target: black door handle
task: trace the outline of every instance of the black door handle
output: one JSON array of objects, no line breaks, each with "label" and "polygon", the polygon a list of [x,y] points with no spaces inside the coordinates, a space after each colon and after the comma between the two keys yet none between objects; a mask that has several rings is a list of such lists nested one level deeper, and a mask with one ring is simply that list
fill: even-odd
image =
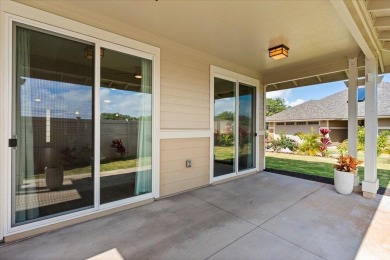
[{"label": "black door handle", "polygon": [[9,139],[9,147],[17,147],[17,139],[16,138],[13,138]]}]

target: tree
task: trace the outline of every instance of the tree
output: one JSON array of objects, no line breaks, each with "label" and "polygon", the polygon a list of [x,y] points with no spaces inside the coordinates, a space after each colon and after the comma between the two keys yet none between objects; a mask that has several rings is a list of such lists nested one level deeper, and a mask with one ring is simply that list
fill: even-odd
[{"label": "tree", "polygon": [[118,113],[102,113],[101,115],[101,119],[110,120],[138,120],[136,119],[138,118],[127,115],[125,115]]},{"label": "tree", "polygon": [[281,112],[290,107],[285,104],[285,100],[281,98],[267,98],[266,101],[266,116],[270,116],[277,113]]},{"label": "tree", "polygon": [[223,120],[227,120],[232,121],[234,120],[234,113],[229,111],[225,111],[221,113],[217,115],[216,114],[216,118]]}]

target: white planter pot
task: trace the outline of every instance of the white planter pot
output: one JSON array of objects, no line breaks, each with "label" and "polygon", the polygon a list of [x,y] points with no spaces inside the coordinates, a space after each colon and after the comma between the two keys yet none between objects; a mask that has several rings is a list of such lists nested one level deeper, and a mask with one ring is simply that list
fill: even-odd
[{"label": "white planter pot", "polygon": [[346,195],[351,194],[353,189],[354,185],[355,174],[348,172],[336,171],[338,170],[334,169],[334,182],[336,191],[341,194]]}]

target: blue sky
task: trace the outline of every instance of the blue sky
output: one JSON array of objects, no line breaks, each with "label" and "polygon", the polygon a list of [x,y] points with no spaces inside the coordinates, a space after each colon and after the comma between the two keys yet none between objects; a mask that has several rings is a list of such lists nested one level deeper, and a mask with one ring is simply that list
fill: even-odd
[{"label": "blue sky", "polygon": [[[347,89],[343,81],[334,82],[322,84],[290,89],[286,90],[267,92],[267,98],[283,98],[288,106],[295,106],[303,103],[310,100],[317,100],[338,92]],[[384,81],[390,82],[390,74],[386,74],[383,80]]]},{"label": "blue sky", "polygon": [[[74,118],[79,117],[85,119],[92,119],[92,87],[82,85],[31,78],[25,78],[26,80],[21,89],[21,107],[23,116],[46,117],[46,110],[50,110],[50,114],[52,118]],[[151,115],[151,94],[131,91],[108,88],[101,87],[100,92],[100,113],[118,113],[135,117]]]}]

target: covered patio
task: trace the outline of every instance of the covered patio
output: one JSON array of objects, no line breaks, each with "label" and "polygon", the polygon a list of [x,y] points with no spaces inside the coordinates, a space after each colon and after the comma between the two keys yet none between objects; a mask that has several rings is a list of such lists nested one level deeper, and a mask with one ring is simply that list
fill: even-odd
[{"label": "covered patio", "polygon": [[[106,253],[126,258],[157,258],[172,259],[195,258],[322,258],[326,259],[389,255],[390,198],[377,195],[378,185],[376,157],[378,125],[377,116],[377,75],[390,72],[390,2],[384,0],[348,1],[86,1],[0,0],[0,51],[1,55],[0,118],[3,123],[0,133],[0,240],[5,241],[0,247],[0,259],[84,259]],[[356,158],[357,104],[357,87],[364,85],[366,89],[365,175],[362,181],[362,193],[344,196],[335,193],[333,186],[264,172],[265,166],[265,92],[337,81],[348,80],[348,134],[350,154]],[[216,161],[217,139],[216,117],[226,111],[232,117],[221,127],[229,140],[221,148],[232,147],[227,157]],[[269,49],[285,44],[290,51],[286,58],[279,61],[270,58]],[[113,173],[134,173],[130,160],[137,160],[136,170],[140,177],[132,176],[124,183],[120,177],[107,180]],[[107,130],[104,120],[122,120],[128,131],[125,135],[113,127]],[[106,159],[124,160],[122,169],[117,165],[102,171]],[[34,184],[43,181],[43,170],[47,176],[55,175],[59,186],[49,190],[50,176],[40,185]],[[138,132],[130,134],[129,118],[141,122]],[[227,109],[218,111],[216,101],[231,99]],[[13,245],[12,241],[50,231],[54,231]],[[229,166],[221,175],[217,169],[222,160]],[[129,142],[124,149],[120,138],[137,141],[137,146]],[[40,189],[54,199],[41,199]],[[54,92],[38,91],[53,88],[44,81],[49,80],[53,86]],[[60,90],[69,94],[58,102]],[[67,129],[67,122],[72,122],[73,132]],[[49,211],[45,208],[50,202],[55,210]],[[59,118],[63,124],[58,128],[54,124]],[[73,196],[66,192],[66,185],[71,187]],[[25,191],[31,192],[32,196],[23,196]],[[29,90],[25,96],[21,94],[23,89]],[[61,192],[61,201],[54,196]],[[21,194],[25,203],[18,203]],[[100,219],[75,225],[94,218]],[[81,183],[80,178],[91,178]],[[82,147],[79,142],[88,140]],[[113,255],[101,257],[114,259]],[[79,198],[83,203],[74,203]]]},{"label": "covered patio", "polygon": [[384,259],[390,255],[390,243],[388,235],[390,231],[390,196],[377,196],[375,200],[368,200],[357,194],[346,196],[335,193],[334,186],[265,172],[230,182],[199,189],[160,200],[154,203],[55,231],[16,243],[3,245],[0,249],[1,259],[103,259],[287,259],[368,259]]}]

